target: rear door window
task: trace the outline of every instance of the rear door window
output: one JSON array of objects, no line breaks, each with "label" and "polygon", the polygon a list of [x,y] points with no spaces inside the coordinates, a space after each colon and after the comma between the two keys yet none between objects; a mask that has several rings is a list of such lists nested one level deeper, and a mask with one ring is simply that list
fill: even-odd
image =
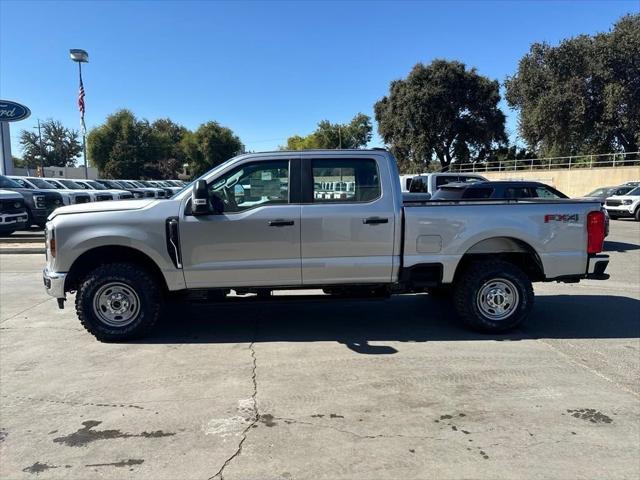
[{"label": "rear door window", "polygon": [[351,203],[372,201],[380,197],[381,191],[380,178],[375,160],[371,159],[313,159],[312,164],[313,183],[314,187],[313,196],[313,203]]}]

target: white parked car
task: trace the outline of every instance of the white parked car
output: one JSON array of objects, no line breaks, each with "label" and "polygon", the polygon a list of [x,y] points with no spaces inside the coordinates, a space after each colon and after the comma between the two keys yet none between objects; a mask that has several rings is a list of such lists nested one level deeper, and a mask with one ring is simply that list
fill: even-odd
[{"label": "white parked car", "polygon": [[86,192],[74,191],[62,189],[50,183],[45,178],[35,177],[8,176],[13,180],[20,184],[23,187],[32,190],[36,190],[55,191],[61,195],[64,205],[78,204],[91,202],[92,200],[91,196]]},{"label": "white parked car", "polygon": [[487,181],[487,179],[481,175],[469,173],[433,173],[429,174],[422,174],[414,176],[409,183],[406,177],[403,182],[401,176],[401,188],[407,187],[409,193],[426,193],[433,195],[440,187],[449,183],[468,183],[480,181]]},{"label": "white parked car", "polygon": [[80,185],[76,183],[72,180],[59,178],[47,178],[47,182],[53,185],[60,191],[79,192],[84,193],[90,195],[92,201],[100,201],[113,200],[113,195],[109,193],[101,193],[94,191],[88,190]]},{"label": "white parked car", "polygon": [[133,194],[126,190],[118,189],[114,189],[108,188],[94,180],[74,180],[74,182],[82,187],[95,192],[98,191],[102,193],[108,193],[113,195],[113,199],[121,200],[134,198]]},{"label": "white parked car", "polygon": [[636,221],[640,221],[640,187],[638,187],[623,195],[615,195],[606,199],[605,203],[605,207],[611,219],[615,219],[623,217],[633,217]]}]

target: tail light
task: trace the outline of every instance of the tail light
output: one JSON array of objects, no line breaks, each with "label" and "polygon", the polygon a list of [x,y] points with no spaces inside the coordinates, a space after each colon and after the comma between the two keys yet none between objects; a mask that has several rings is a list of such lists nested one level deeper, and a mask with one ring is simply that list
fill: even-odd
[{"label": "tail light", "polygon": [[587,254],[595,254],[602,251],[605,235],[605,219],[603,211],[593,211],[588,213],[587,218]]}]

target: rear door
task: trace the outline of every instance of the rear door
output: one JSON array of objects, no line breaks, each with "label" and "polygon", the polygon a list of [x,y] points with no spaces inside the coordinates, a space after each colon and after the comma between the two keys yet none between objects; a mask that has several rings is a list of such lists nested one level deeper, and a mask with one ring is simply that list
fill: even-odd
[{"label": "rear door", "polygon": [[391,280],[394,258],[394,234],[395,230],[394,193],[389,180],[391,175],[385,162],[378,157],[355,156],[351,158],[332,157],[302,158],[302,176],[303,180],[301,218],[302,281],[304,285],[316,285],[350,283],[387,283]]}]

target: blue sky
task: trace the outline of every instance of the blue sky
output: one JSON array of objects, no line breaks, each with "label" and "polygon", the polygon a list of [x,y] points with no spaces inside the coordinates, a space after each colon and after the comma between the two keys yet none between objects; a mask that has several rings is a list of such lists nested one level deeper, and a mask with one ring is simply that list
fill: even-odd
[{"label": "blue sky", "polygon": [[[518,61],[535,41],[554,43],[576,34],[606,31],[622,14],[640,11],[640,1],[509,1],[319,2],[107,1],[41,2],[0,0],[0,98],[25,103],[33,113],[29,119],[12,125],[13,154],[21,154],[17,140],[20,129],[34,127],[37,119],[54,118],[75,129],[79,126],[77,107],[77,70],[68,57],[68,48],[83,48],[90,53],[90,62],[84,70],[88,129],[99,124],[114,110],[127,107],[140,117],[154,119],[167,116],[191,129],[210,119],[232,128],[250,150],[269,150],[285,143],[289,135],[311,133],[318,121],[345,122],[360,111],[373,117],[373,103],[387,93],[390,80],[405,77],[416,62],[428,63],[435,58],[457,59],[477,68],[480,73],[502,81],[515,71]],[[508,118],[507,131],[516,140],[516,116],[502,103]],[[381,145],[377,134],[370,146]]]}]

